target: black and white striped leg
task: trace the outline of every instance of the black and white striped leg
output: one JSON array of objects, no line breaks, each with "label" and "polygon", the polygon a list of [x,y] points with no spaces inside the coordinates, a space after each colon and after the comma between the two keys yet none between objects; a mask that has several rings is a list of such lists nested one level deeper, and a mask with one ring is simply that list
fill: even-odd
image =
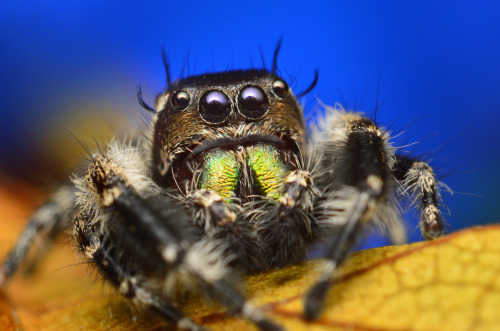
[{"label": "black and white striped leg", "polygon": [[331,169],[332,180],[327,186],[325,194],[326,200],[319,201],[317,207],[323,214],[323,222],[339,228],[336,235],[328,240],[325,246],[324,256],[327,260],[325,269],[316,284],[312,286],[306,294],[304,304],[304,313],[307,320],[315,319],[319,317],[323,309],[324,301],[328,290],[332,284],[338,267],[348,257],[350,250],[362,233],[365,225],[373,219],[379,209],[387,209],[388,194],[392,189],[393,184],[391,171],[394,158],[387,140],[388,136],[383,130],[378,128],[372,121],[357,114],[340,114],[333,124],[333,133],[326,145],[322,162],[325,169]]},{"label": "black and white striped leg", "polygon": [[193,330],[204,330],[190,319],[185,317],[175,308],[159,296],[155,295],[149,290],[141,286],[139,279],[130,268],[124,267],[128,265],[121,261],[115,245],[110,242],[110,237],[106,238],[104,234],[98,230],[96,226],[89,223],[91,218],[84,214],[79,214],[76,218],[74,224],[74,234],[78,247],[88,260],[93,263],[104,277],[107,280],[118,289],[120,293],[142,307],[148,308],[158,313],[164,318],[180,329]]},{"label": "black and white striped leg", "polygon": [[444,221],[441,212],[440,207],[442,200],[439,187],[445,185],[439,183],[432,168],[425,162],[407,156],[397,155],[394,173],[397,180],[401,183],[404,193],[409,194],[413,205],[417,205],[420,210],[420,218],[419,225],[423,236],[427,239],[432,239],[443,235],[445,231]]},{"label": "black and white striped leg", "polygon": [[[71,224],[72,215],[74,208],[75,187],[67,185],[61,187],[51,196],[47,202],[36,210],[31,217],[28,223],[19,238],[16,244],[9,252],[6,259],[2,265],[0,271],[0,286],[6,283],[24,261],[29,249],[37,237],[46,234],[48,240],[53,240],[56,232],[63,230],[69,224]],[[41,257],[37,256],[38,260]]]},{"label": "black and white striped leg", "polygon": [[314,238],[315,222],[311,217],[310,213],[314,199],[319,195],[319,192],[314,184],[312,175],[308,171],[302,170],[297,170],[291,172],[285,179],[284,191],[279,200],[279,201],[270,200],[258,201],[248,206],[250,214],[256,224],[258,237],[262,244],[262,250],[267,268],[279,267],[302,260],[307,250],[307,244]]},{"label": "black and white striped leg", "polygon": [[183,273],[183,277],[179,277],[179,281],[191,280],[195,282],[201,291],[205,291],[213,300],[223,303],[226,307],[248,319],[264,330],[279,330],[280,328],[270,321],[255,307],[248,303],[242,294],[231,285],[230,280],[231,276],[226,264],[226,258],[222,253],[219,243],[209,238],[197,241],[190,240],[186,229],[190,227],[185,215],[180,208],[167,208],[165,203],[157,204],[154,198],[143,198],[128,181],[125,172],[112,160],[106,157],[95,157],[94,163],[90,167],[85,176],[90,191],[94,193],[100,207],[104,209],[106,215],[111,215],[109,220],[101,222],[101,228],[114,228],[116,233],[121,232],[127,234],[128,240],[121,240],[119,249],[127,252],[127,257],[129,261],[133,260],[136,267],[144,263],[138,260],[139,255],[133,252],[140,247],[146,247],[151,254],[151,259],[164,266],[167,274]]}]

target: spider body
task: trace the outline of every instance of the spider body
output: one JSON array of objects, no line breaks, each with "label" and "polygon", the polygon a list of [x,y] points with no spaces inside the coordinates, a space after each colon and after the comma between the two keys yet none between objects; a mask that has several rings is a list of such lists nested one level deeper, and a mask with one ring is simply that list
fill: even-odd
[{"label": "spider body", "polygon": [[181,292],[188,291],[204,294],[242,315],[264,330],[276,330],[280,327],[268,320],[260,310],[248,303],[238,288],[238,274],[277,267],[304,260],[310,243],[322,242],[326,268],[314,287],[307,292],[304,310],[306,318],[315,318],[320,314],[326,291],[331,284],[338,266],[347,258],[350,249],[368,224],[378,224],[386,229],[394,242],[405,241],[404,228],[395,204],[395,195],[410,194],[421,209],[421,228],[425,237],[432,238],[443,234],[443,223],[440,212],[439,184],[431,168],[422,161],[397,154],[391,145],[389,133],[364,115],[327,107],[319,126],[308,136],[302,109],[286,82],[276,72],[277,47],[272,72],[264,69],[240,70],[186,77],[171,83],[166,59],[168,89],[156,98],[156,109],[147,106],[139,95],[139,103],[154,114],[150,138],[140,143],[111,142],[104,154],[91,155],[86,174],[73,176],[74,187],[63,186],[50,201],[36,212],[2,267],[0,283],[4,283],[14,272],[37,233],[57,227],[63,219],[72,218],[74,238],[79,251],[127,298],[158,313],[177,326],[192,329],[200,328],[179,312],[175,303]]}]

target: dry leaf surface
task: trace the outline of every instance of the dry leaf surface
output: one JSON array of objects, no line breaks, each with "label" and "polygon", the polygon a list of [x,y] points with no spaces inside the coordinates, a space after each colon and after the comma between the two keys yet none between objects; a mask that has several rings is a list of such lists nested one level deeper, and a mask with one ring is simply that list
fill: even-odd
[{"label": "dry leaf surface", "polygon": [[[401,246],[384,247],[355,253],[340,270],[336,283],[329,292],[325,311],[319,320],[308,323],[301,318],[304,291],[315,281],[321,271],[321,260],[316,260],[274,271],[249,276],[246,285],[247,292],[255,304],[262,306],[274,320],[291,330],[327,330],[338,329],[361,330],[491,330],[500,328],[500,225],[467,229],[433,241]],[[0,291],[0,330],[159,330],[169,329],[162,320],[153,315],[134,309],[110,289],[105,289],[99,277],[82,261],[75,257],[72,244],[63,236],[50,251],[34,275],[17,275],[7,288]],[[18,185],[0,183],[0,256],[3,258],[22,230],[23,224],[36,202],[29,190]],[[195,298],[188,298],[182,305],[184,311],[197,322],[212,330],[255,330],[253,326],[240,318],[230,315],[221,307],[204,303]],[[27,199],[11,192],[24,192]]]}]

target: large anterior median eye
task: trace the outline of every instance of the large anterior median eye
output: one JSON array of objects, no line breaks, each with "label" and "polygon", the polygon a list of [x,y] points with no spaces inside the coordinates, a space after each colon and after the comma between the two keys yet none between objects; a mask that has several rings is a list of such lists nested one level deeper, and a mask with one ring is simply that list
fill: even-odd
[{"label": "large anterior median eye", "polygon": [[238,101],[239,105],[239,110],[241,114],[247,118],[254,119],[258,119],[265,115],[267,112],[269,104],[268,99],[264,91],[260,87],[254,86],[247,86],[242,89],[239,95]]},{"label": "large anterior median eye", "polygon": [[207,122],[211,124],[219,124],[224,122],[229,115],[231,111],[231,102],[225,94],[220,91],[213,90],[207,92],[201,97],[199,111],[203,119]]}]

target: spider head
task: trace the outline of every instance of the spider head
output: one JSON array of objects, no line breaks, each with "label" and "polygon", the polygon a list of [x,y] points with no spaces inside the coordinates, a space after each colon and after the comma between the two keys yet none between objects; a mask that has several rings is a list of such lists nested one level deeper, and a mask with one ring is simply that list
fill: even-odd
[{"label": "spider head", "polygon": [[266,70],[251,69],[245,71],[241,70],[192,76],[176,81],[164,92],[158,96],[156,104],[157,110],[154,121],[153,156],[153,171],[155,180],[164,185],[172,184],[171,179],[181,181],[192,177],[196,167],[199,167],[204,155],[213,150],[235,151],[258,144],[273,145],[277,151],[297,154],[305,142],[306,131],[302,110],[287,83],[280,77]]}]

